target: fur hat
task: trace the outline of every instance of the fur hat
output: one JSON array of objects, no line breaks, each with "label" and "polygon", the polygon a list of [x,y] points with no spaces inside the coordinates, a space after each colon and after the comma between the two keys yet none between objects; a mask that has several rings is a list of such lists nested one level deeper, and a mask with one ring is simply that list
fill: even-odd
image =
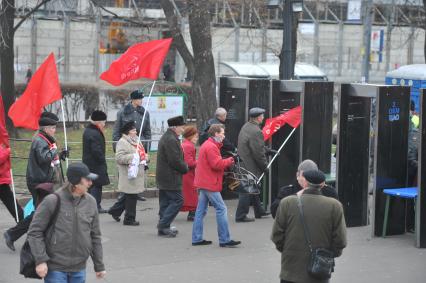
[{"label": "fur hat", "polygon": [[40,127],[45,126],[54,126],[58,123],[59,119],[58,116],[51,112],[43,112],[40,117],[39,120],[39,125]]},{"label": "fur hat", "polygon": [[183,116],[175,116],[177,117],[173,117],[167,120],[168,126],[171,127],[182,126],[186,124],[184,121],[184,120]]},{"label": "fur hat", "polygon": [[95,110],[91,115],[90,119],[93,121],[105,121],[107,120],[107,116],[105,112],[99,110]]},{"label": "fur hat", "polygon": [[121,127],[120,131],[122,135],[123,134],[127,135],[132,129],[136,129],[136,127],[135,122],[131,121],[126,123]]},{"label": "fur hat", "polygon": [[139,99],[143,99],[144,97],[143,91],[141,90],[136,90],[134,91],[130,94],[130,98],[133,100]]},{"label": "fur hat", "polygon": [[315,185],[319,185],[324,182],[325,182],[325,176],[323,172],[319,170],[308,170],[310,171],[303,172],[303,176],[306,180],[309,183]]}]

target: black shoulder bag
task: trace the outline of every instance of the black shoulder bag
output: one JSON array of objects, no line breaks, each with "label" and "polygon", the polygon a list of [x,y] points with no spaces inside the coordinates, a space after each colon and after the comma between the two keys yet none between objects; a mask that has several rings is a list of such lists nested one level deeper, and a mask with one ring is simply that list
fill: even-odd
[{"label": "black shoulder bag", "polygon": [[[36,272],[36,263],[29,244],[28,239],[27,239],[21,249],[20,256],[20,274],[24,275],[25,278],[41,279]],[[54,193],[57,198],[57,203],[53,214],[49,221],[48,225],[44,233],[46,235],[48,230],[55,225],[57,217],[59,212],[60,206],[60,198],[58,194]]]},{"label": "black shoulder bag", "polygon": [[309,233],[308,229],[304,220],[304,213],[301,198],[298,194],[298,205],[300,214],[300,218],[303,226],[304,231],[305,239],[310,251],[310,260],[307,269],[309,275],[317,279],[322,280],[329,279],[334,271],[335,262],[334,261],[334,253],[328,249],[322,248],[313,248],[310,240]]}]

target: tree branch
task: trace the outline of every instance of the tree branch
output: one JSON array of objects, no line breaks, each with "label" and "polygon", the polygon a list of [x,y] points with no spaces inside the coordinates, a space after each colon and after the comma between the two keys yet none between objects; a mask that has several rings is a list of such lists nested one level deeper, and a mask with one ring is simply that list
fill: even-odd
[{"label": "tree branch", "polygon": [[34,13],[42,6],[48,2],[52,1],[50,0],[44,0],[37,5],[30,11],[25,15],[23,17],[16,25],[13,29],[13,33],[15,33],[18,28]]},{"label": "tree branch", "polygon": [[145,24],[141,22],[136,21],[126,18],[122,17],[106,8],[103,5],[99,4],[97,0],[89,0],[97,7],[98,7],[107,13],[113,15],[115,19],[116,18],[121,19],[127,22],[135,24],[140,26],[147,27],[149,26],[149,24]]},{"label": "tree branch", "polygon": [[194,75],[194,58],[184,40],[179,24],[177,13],[171,0],[160,0],[161,7],[162,7],[173,39],[173,43],[176,47],[179,53],[184,61],[187,68],[192,78]]}]

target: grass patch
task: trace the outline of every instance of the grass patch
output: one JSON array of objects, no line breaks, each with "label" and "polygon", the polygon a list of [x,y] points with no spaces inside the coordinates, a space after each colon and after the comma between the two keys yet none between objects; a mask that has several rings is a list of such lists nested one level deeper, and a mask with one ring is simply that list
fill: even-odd
[{"label": "grass patch", "polygon": [[[28,193],[26,185],[25,177],[30,146],[31,146],[31,140],[34,134],[32,131],[20,130],[18,140],[11,140],[12,165],[15,187],[18,193]],[[118,181],[117,176],[117,169],[112,148],[111,138],[112,134],[112,127],[106,129],[105,135],[107,140],[106,149],[106,153],[108,172],[111,181],[110,185],[104,187],[104,190],[117,190],[117,185]],[[84,128],[74,129],[68,128],[67,133],[68,147],[70,150],[70,158],[69,162],[77,162],[82,160],[82,137]],[[155,177],[156,161],[156,152],[149,153],[150,159],[149,169],[146,173],[145,184],[145,188],[156,187]],[[57,144],[59,149],[65,148],[64,139],[64,135],[63,128],[58,127],[56,133]],[[62,162],[63,170],[66,167],[65,162]]]}]

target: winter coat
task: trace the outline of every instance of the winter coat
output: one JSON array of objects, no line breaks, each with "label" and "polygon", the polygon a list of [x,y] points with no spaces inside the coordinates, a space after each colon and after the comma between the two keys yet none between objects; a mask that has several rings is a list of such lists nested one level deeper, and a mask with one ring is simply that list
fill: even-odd
[{"label": "winter coat", "polygon": [[7,148],[0,146],[0,184],[11,184],[11,178],[10,171],[11,167],[10,158],[10,149],[9,147]]},{"label": "winter coat", "polygon": [[[131,121],[135,122],[136,127],[138,134],[140,129],[144,112],[146,111],[144,107],[139,106],[135,108],[130,102],[122,108],[117,114],[117,118],[114,125],[113,134],[112,138],[114,142],[118,141],[121,137],[121,129],[123,125]],[[150,140],[151,138],[150,116],[148,111],[147,111],[142,129],[141,140]],[[143,145],[147,152],[149,151],[149,143],[144,142]],[[114,151],[115,149],[116,143],[113,143]]]},{"label": "winter coat", "polygon": [[118,191],[128,194],[137,194],[143,192],[144,188],[144,165],[140,163],[137,177],[133,179],[128,179],[128,166],[132,161],[136,152],[137,154],[136,143],[131,140],[127,135],[123,135],[117,144],[115,157],[118,167],[118,174],[119,178],[118,183]]},{"label": "winter coat", "polygon": [[[283,199],[280,204],[278,210],[273,226],[271,238],[279,252],[281,252],[281,268],[280,279],[293,282],[313,283],[326,282],[312,278],[307,272],[307,267],[310,257],[310,253],[304,237],[304,231],[300,217],[298,205],[297,196],[290,196]],[[342,205],[335,199],[323,196],[318,189],[308,188],[303,193],[301,197],[304,214],[304,219],[309,231],[311,241],[313,248],[325,248],[333,251],[335,257],[340,256],[347,243],[346,240],[346,226],[344,218]]]},{"label": "winter coat", "polygon": [[258,177],[266,170],[268,164],[266,154],[265,146],[262,132],[259,125],[251,121],[245,123],[241,129],[238,138],[238,154],[242,161],[242,167],[249,171]]},{"label": "winter coat", "polygon": [[89,124],[84,131],[83,136],[83,149],[82,160],[88,167],[91,172],[97,174],[98,178],[92,182],[96,186],[104,186],[110,184],[110,181],[108,176],[106,159],[105,154],[105,138],[103,133],[97,126],[93,124]]},{"label": "winter coat", "polygon": [[58,172],[59,169],[58,166],[52,166],[52,162],[54,159],[58,159],[58,153],[57,149],[51,147],[55,143],[55,139],[51,137],[42,131],[34,136],[30,149],[28,162],[27,167],[26,176],[27,184],[33,185],[43,183],[56,183],[60,182]]},{"label": "winter coat", "polygon": [[204,142],[200,149],[197,167],[195,172],[195,176],[194,185],[198,188],[200,188],[215,192],[220,192],[222,189],[223,178],[224,170],[235,163],[232,157],[227,158],[223,159],[220,153],[221,143],[217,143],[213,138],[209,138],[208,140]]},{"label": "winter coat", "polygon": [[[209,138],[208,131],[211,125],[216,124],[226,125],[225,124],[225,123],[216,118],[213,118],[209,120],[202,126],[200,134],[199,142],[200,146]],[[225,137],[222,143],[223,143],[221,150],[222,157],[223,156],[230,156],[229,152],[234,152],[236,149],[235,145],[226,137],[226,128],[225,130]]]},{"label": "winter coat", "polygon": [[183,191],[184,203],[180,211],[193,211],[196,209],[198,201],[198,195],[194,185],[195,169],[197,165],[196,156],[196,150],[195,146],[190,140],[184,139],[182,143],[182,147],[184,155],[184,162],[188,165],[189,171],[183,175]]},{"label": "winter coat", "polygon": [[163,135],[160,140],[158,144],[157,158],[156,171],[156,181],[158,189],[163,190],[175,190],[180,191],[182,188],[182,175],[189,171],[188,165],[184,162],[184,158],[182,148],[178,137],[174,131],[169,128]]},{"label": "winter coat", "polygon": [[56,195],[51,194],[44,198],[44,199],[37,208],[28,231],[28,239],[32,253],[34,257],[36,265],[46,262],[49,270],[65,272],[77,272],[86,268],[86,263],[89,256],[91,257],[94,264],[95,272],[104,271],[102,243],[96,200],[91,195],[87,193],[80,197],[74,197],[71,193],[71,184],[67,182],[63,187],[56,192],[60,198],[60,205],[56,223],[46,231],[49,222],[55,210],[58,199]]}]

